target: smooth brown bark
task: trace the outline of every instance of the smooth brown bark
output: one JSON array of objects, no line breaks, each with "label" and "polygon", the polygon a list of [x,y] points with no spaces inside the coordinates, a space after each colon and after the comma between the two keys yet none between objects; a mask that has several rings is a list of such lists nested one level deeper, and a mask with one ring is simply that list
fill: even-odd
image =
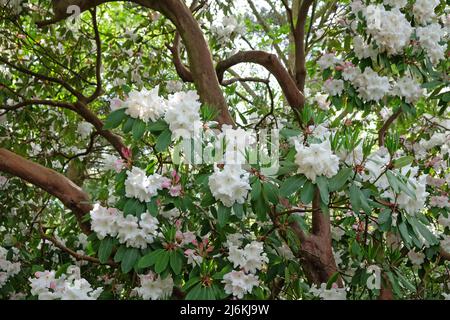
[{"label": "smooth brown bark", "polygon": [[304,97],[297,87],[295,82],[292,78],[287,70],[279,60],[276,55],[261,51],[253,50],[255,51],[242,51],[218,63],[216,67],[217,73],[220,83],[223,79],[224,72],[228,69],[240,63],[253,63],[261,65],[269,71],[277,80],[290,106],[298,110],[304,103]]},{"label": "smooth brown bark", "polygon": [[57,198],[68,208],[75,214],[80,227],[84,233],[88,234],[91,232],[89,223],[82,222],[83,218],[92,208],[89,197],[84,191],[65,176],[41,165],[33,162],[5,149],[0,148],[0,171],[16,176],[44,190]]}]

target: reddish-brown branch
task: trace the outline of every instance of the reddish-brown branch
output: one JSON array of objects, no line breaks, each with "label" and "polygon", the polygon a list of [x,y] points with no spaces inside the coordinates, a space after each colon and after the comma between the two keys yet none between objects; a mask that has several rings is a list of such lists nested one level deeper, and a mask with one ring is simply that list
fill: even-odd
[{"label": "reddish-brown branch", "polygon": [[378,133],[378,143],[380,147],[383,146],[384,147],[386,134],[389,128],[393,123],[400,115],[402,113],[402,109],[398,109],[396,112],[389,117],[380,129]]},{"label": "reddish-brown branch", "polygon": [[16,104],[9,106],[0,106],[0,109],[6,110],[6,112],[9,111],[17,110],[24,107],[28,106],[37,105],[44,105],[58,107],[68,109],[75,111],[74,106],[71,104],[60,101],[56,101],[39,99],[35,99],[31,100],[26,100]]},{"label": "reddish-brown branch", "polygon": [[297,24],[295,25],[294,34],[293,34],[295,41],[295,79],[298,87],[303,93],[304,91],[305,83],[307,71],[306,70],[306,64],[305,41],[305,26],[308,12],[310,7],[314,0],[303,0],[298,12],[297,20]]},{"label": "reddish-brown branch", "polygon": [[83,232],[87,234],[91,233],[89,223],[83,222],[83,218],[92,208],[88,195],[79,187],[63,175],[24,158],[14,153],[0,147],[0,171],[16,176],[44,190],[57,198],[68,208],[74,213]]},{"label": "reddish-brown branch", "polygon": [[304,103],[304,96],[298,89],[294,81],[285,68],[276,56],[276,55],[261,51],[254,51],[242,51],[218,63],[216,67],[217,73],[220,83],[223,79],[224,72],[228,69],[240,63],[256,63],[266,68],[277,80],[290,106],[298,110]]},{"label": "reddish-brown branch", "polygon": [[189,69],[184,65],[181,59],[180,52],[180,36],[178,32],[176,32],[175,35],[173,45],[171,46],[168,45],[168,49],[171,51],[172,55],[172,60],[174,64],[177,73],[184,82],[193,82],[193,78],[191,73]]}]

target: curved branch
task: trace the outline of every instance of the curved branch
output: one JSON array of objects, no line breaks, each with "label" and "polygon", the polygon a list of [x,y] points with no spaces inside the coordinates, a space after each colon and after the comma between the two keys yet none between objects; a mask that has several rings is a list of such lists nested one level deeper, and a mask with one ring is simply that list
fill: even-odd
[{"label": "curved branch", "polygon": [[34,99],[32,100],[26,100],[11,106],[0,106],[0,109],[5,110],[7,110],[3,113],[0,113],[0,115],[2,115],[7,112],[17,110],[23,107],[34,105],[45,105],[50,106],[59,107],[72,110],[75,111],[74,105],[60,101],[56,101],[39,99]]},{"label": "curved branch", "polygon": [[387,131],[392,124],[400,115],[402,113],[402,109],[398,109],[396,112],[389,117],[380,129],[378,133],[378,143],[380,147],[385,145],[385,138]]},{"label": "curved branch", "polygon": [[297,87],[295,82],[284,67],[276,55],[262,51],[258,51],[242,51],[218,63],[216,67],[216,71],[220,82],[222,82],[225,71],[230,68],[240,63],[249,62],[258,64],[266,68],[269,72],[275,76],[290,106],[295,109],[299,110],[304,103],[304,97]]},{"label": "curved branch", "polygon": [[180,52],[180,36],[178,32],[175,33],[174,41],[172,46],[167,46],[170,51],[171,51],[173,59],[172,60],[175,67],[177,73],[184,82],[193,82],[193,78],[191,72],[183,63],[181,59]]},{"label": "curved branch", "polygon": [[96,65],[95,69],[96,79],[96,88],[93,94],[89,98],[88,96],[87,102],[92,102],[102,94],[102,81],[101,76],[102,60],[102,56],[101,41],[98,26],[96,14],[96,7],[94,7],[91,12],[92,17],[92,21],[96,46]]},{"label": "curved branch", "polygon": [[62,174],[26,159],[14,153],[0,147],[0,171],[16,176],[44,190],[57,198],[68,208],[74,213],[81,229],[86,234],[90,234],[90,223],[83,222],[83,218],[92,208],[88,195],[79,187]]}]

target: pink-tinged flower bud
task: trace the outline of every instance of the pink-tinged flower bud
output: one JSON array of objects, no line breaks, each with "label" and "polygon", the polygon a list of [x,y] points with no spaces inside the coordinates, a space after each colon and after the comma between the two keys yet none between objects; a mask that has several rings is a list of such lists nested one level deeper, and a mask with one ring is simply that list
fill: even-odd
[{"label": "pink-tinged flower bud", "polygon": [[175,185],[177,186],[172,186],[169,191],[169,192],[172,197],[176,197],[180,195],[181,193],[181,189],[182,189],[181,185]]},{"label": "pink-tinged flower bud", "polygon": [[163,177],[163,182],[162,180],[161,187],[165,189],[166,189],[170,188],[172,184],[171,180],[165,177]]},{"label": "pink-tinged flower bud", "polygon": [[174,170],[172,172],[172,176],[174,183],[174,184],[178,184],[180,180],[181,177],[180,176],[177,172],[178,171]]}]

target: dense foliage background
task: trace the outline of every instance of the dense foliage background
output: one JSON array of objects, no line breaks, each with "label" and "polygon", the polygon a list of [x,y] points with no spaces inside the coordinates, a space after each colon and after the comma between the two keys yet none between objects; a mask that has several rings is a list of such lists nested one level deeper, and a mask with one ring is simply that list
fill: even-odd
[{"label": "dense foliage background", "polygon": [[[450,134],[448,37],[450,24],[450,9],[444,0],[325,1],[303,0],[262,0],[224,1],[144,0],[111,2],[103,0],[0,0],[0,298],[10,299],[450,299],[450,218],[449,183]],[[183,141],[194,141],[206,149],[220,146],[215,156],[227,155],[242,161],[259,152],[259,161],[236,165],[225,161],[181,163],[174,156]],[[277,139],[257,144],[264,130],[273,130]],[[276,171],[269,170],[267,159],[276,159]],[[233,145],[234,136],[248,139]]]}]

